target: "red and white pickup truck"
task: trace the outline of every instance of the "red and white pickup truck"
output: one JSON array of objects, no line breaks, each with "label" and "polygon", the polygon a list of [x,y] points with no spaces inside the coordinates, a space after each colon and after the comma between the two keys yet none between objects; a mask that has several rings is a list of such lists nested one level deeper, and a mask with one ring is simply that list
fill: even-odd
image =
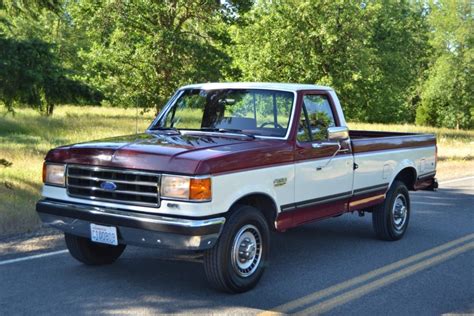
[{"label": "red and white pickup truck", "polygon": [[106,264],[114,262],[128,244],[203,252],[204,270],[209,281],[216,288],[231,292],[243,292],[256,286],[269,259],[270,230],[281,232],[299,225],[353,211],[372,213],[374,233],[383,240],[399,240],[406,231],[411,212],[409,190],[436,189],[436,140],[434,135],[363,131],[349,131],[336,93],[329,87],[312,85],[267,83],[208,83],[185,86],[177,91],[145,133],[95,141],[56,148],[47,153],[44,165],[42,198],[37,204],[37,211],[43,222],[64,231],[67,246],[72,256],[86,264]]}]

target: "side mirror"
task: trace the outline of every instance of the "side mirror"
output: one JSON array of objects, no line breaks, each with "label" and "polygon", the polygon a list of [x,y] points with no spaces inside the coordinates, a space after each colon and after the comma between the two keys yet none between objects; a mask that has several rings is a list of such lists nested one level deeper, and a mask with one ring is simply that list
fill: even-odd
[{"label": "side mirror", "polygon": [[340,127],[329,127],[327,131],[328,131],[328,140],[331,141],[343,141],[349,139],[349,131],[347,127],[346,126],[342,126]]}]

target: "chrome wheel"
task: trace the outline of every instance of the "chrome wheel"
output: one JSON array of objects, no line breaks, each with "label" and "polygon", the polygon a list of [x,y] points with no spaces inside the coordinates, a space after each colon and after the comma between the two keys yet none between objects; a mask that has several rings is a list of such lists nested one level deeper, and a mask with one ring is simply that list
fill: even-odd
[{"label": "chrome wheel", "polygon": [[392,209],[392,213],[393,225],[396,231],[402,231],[407,220],[408,214],[408,209],[406,197],[402,194],[398,194],[396,198],[395,199]]},{"label": "chrome wheel", "polygon": [[239,276],[243,277],[247,277],[253,274],[258,268],[262,255],[262,239],[260,231],[253,225],[248,224],[242,227],[237,233],[234,239],[232,249],[231,256],[232,266]]}]

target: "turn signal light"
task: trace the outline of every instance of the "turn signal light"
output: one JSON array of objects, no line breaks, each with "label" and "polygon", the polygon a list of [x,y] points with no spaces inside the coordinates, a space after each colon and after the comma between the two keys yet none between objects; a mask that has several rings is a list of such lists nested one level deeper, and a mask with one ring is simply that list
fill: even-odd
[{"label": "turn signal light", "polygon": [[190,200],[210,200],[212,196],[211,185],[211,179],[209,178],[191,178],[190,185],[190,189],[189,196]]},{"label": "turn signal light", "polygon": [[46,166],[46,162],[43,163],[42,176],[42,182],[45,183],[46,179],[47,170]]}]

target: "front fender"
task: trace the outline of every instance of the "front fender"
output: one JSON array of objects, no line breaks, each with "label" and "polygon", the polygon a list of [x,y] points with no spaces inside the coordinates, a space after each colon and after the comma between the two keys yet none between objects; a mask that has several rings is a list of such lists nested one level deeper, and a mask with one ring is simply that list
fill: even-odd
[{"label": "front fender", "polygon": [[[228,211],[235,202],[242,198],[251,194],[264,194],[272,199],[278,210],[280,205],[288,204],[294,202],[294,165],[286,165],[282,166],[245,171],[220,175],[213,177],[213,208],[221,210],[224,212]],[[274,183],[277,179],[281,181],[277,184]]]}]

